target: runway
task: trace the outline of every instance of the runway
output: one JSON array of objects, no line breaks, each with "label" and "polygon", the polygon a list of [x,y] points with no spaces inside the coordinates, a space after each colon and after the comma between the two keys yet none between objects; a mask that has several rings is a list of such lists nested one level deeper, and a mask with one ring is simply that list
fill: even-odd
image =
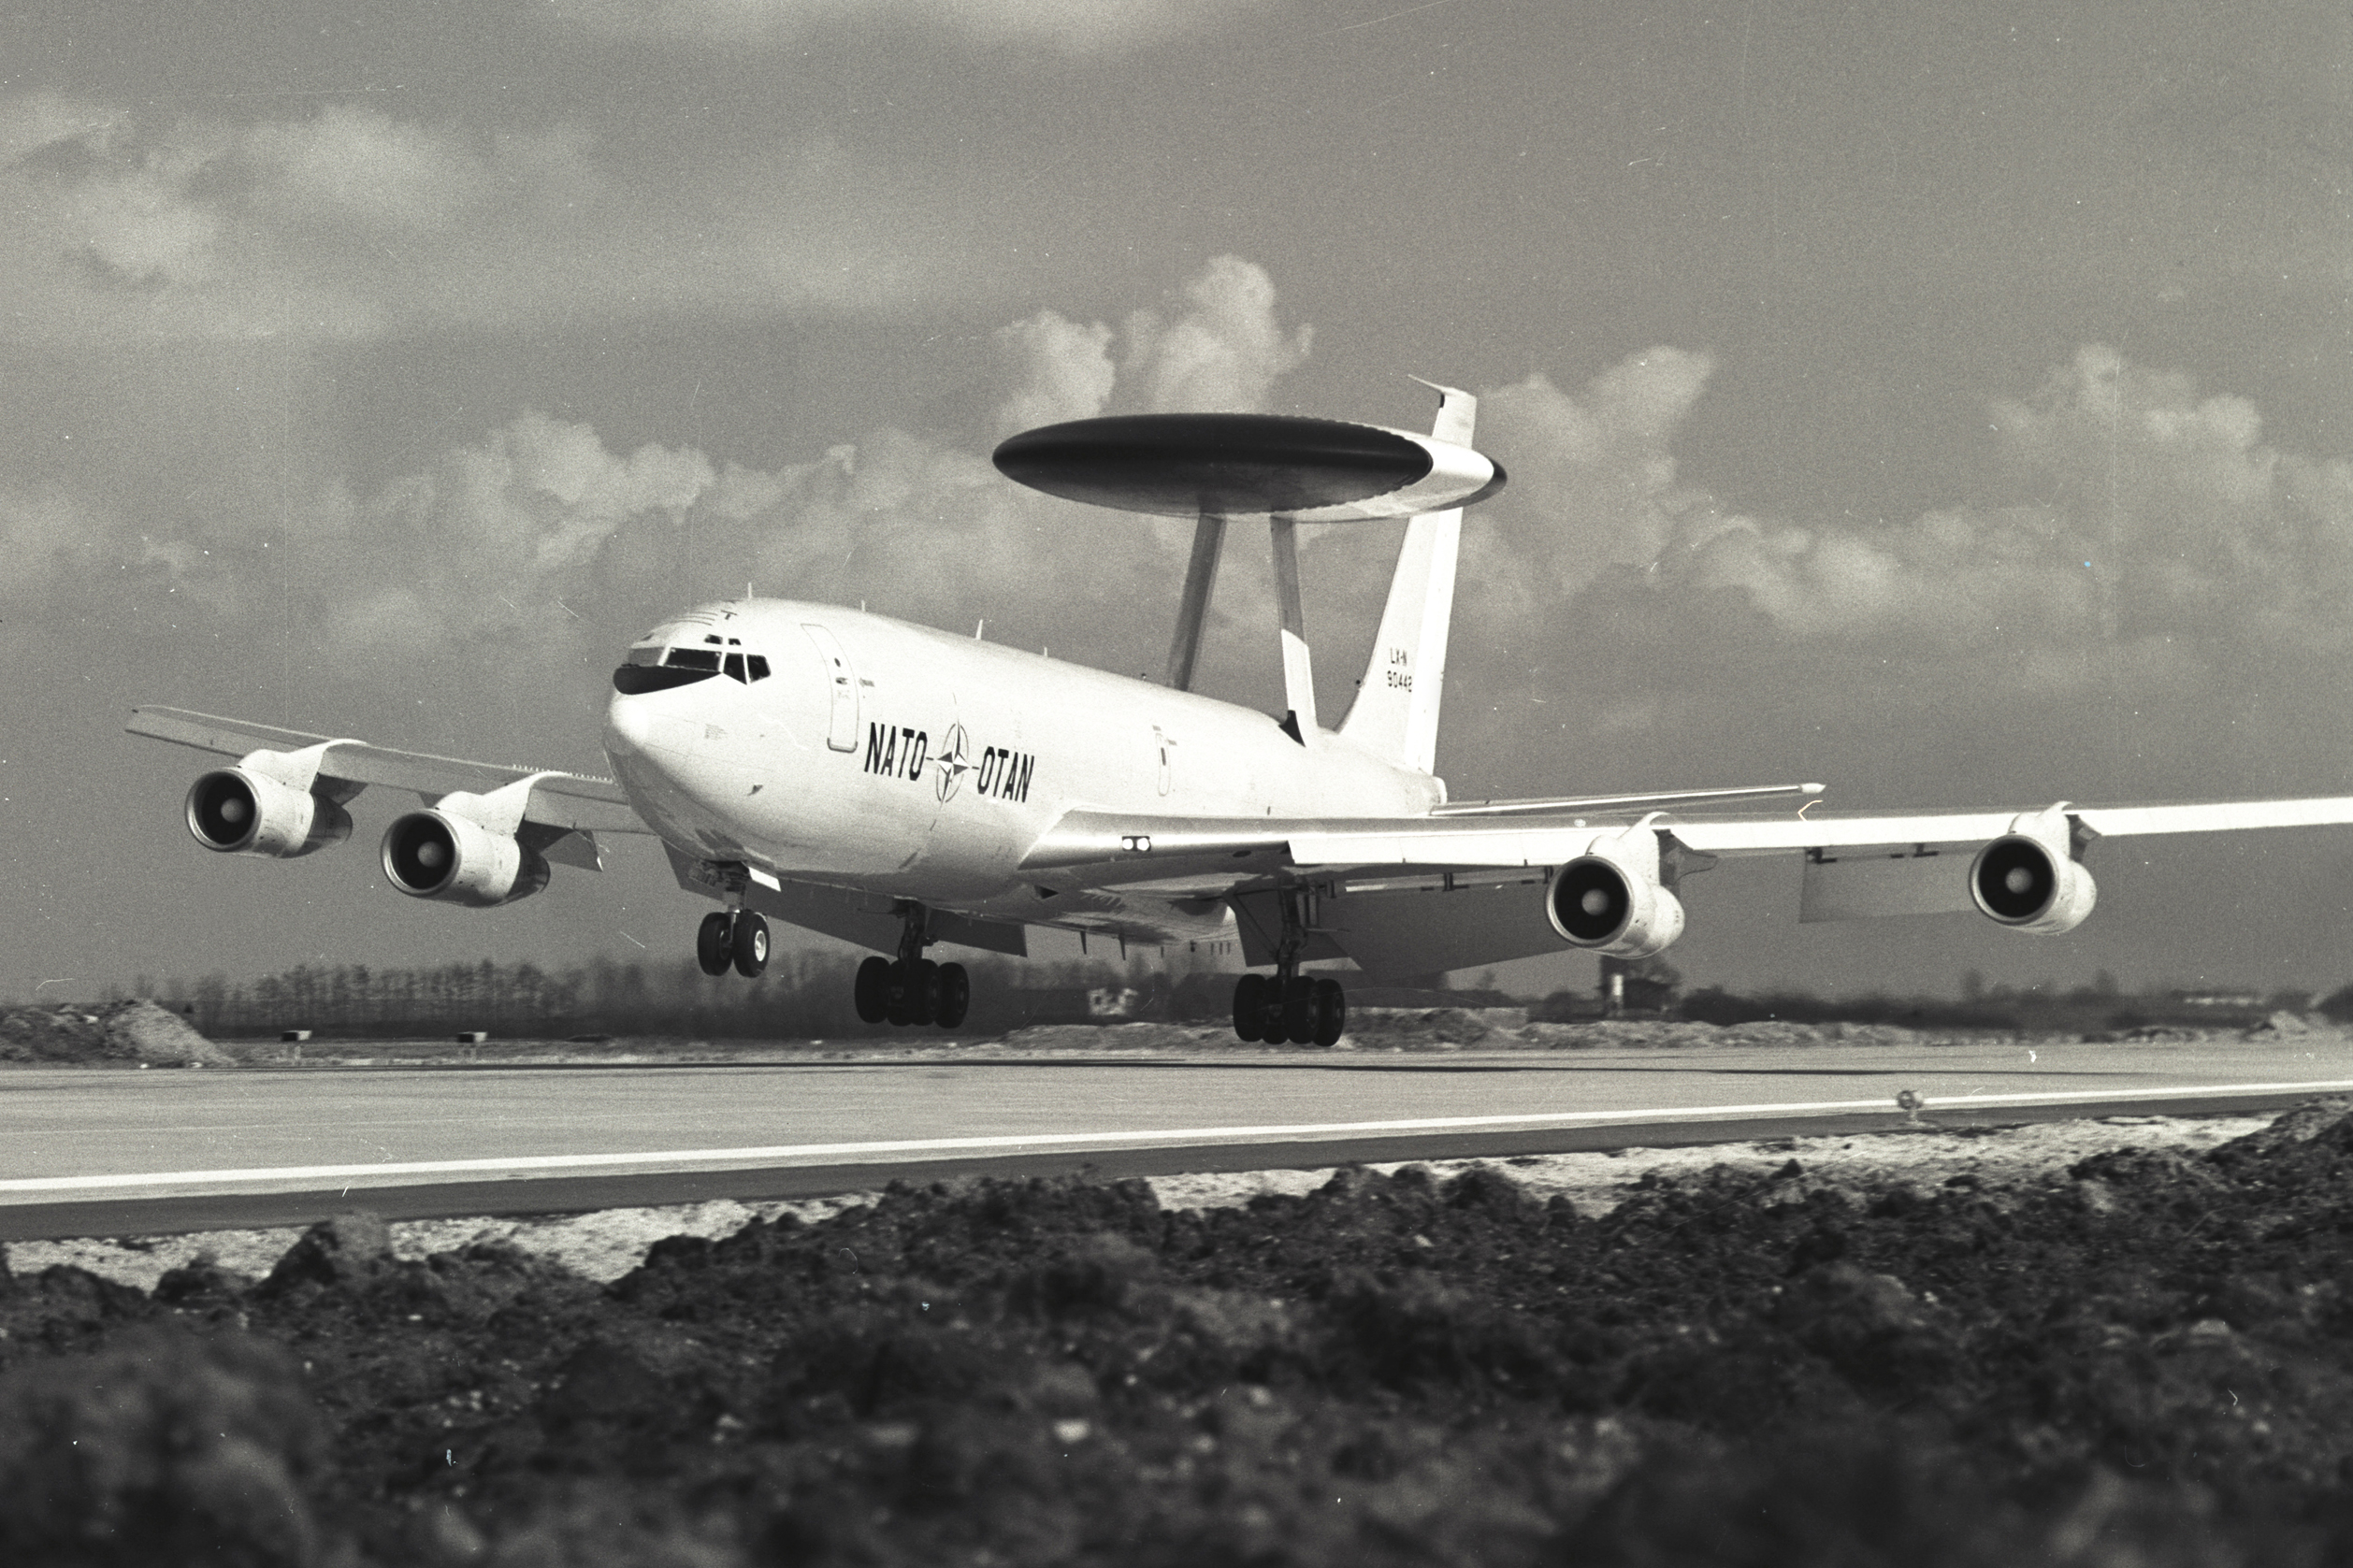
[{"label": "runway", "polygon": [[1907,1088],[1926,1100],[1925,1123],[1947,1126],[2098,1115],[2238,1113],[2353,1089],[2353,1052],[2336,1038],[2135,1045],[1997,1042],[1896,1050],[1835,1044],[1781,1051],[1709,1049],[1499,1054],[885,1060],[772,1065],[96,1072],[8,1071],[0,1081],[0,1241],[296,1224],[357,1205],[400,1218],[815,1195],[983,1172],[1012,1175],[1087,1170],[1104,1176],[1683,1144],[1907,1126],[1895,1099]]}]

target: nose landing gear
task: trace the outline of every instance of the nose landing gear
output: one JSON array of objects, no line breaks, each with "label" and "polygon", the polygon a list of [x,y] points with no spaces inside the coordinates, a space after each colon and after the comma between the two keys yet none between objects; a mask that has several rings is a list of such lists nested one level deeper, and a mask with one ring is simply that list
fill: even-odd
[{"label": "nose landing gear", "polygon": [[868,1023],[888,1023],[895,1026],[930,1025],[954,1029],[963,1022],[970,1005],[970,979],[962,964],[936,962],[921,957],[922,948],[930,943],[927,912],[918,904],[907,905],[898,959],[872,956],[860,965],[854,985],[854,1002],[859,1018]]}]

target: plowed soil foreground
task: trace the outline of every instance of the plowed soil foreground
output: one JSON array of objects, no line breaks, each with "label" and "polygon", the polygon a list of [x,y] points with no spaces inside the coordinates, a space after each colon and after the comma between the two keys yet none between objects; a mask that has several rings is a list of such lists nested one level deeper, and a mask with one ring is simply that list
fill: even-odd
[{"label": "plowed soil foreground", "polygon": [[152,1295],[63,1265],[10,1282],[0,1299],[0,1559],[14,1563],[1295,1563],[2316,1564],[2353,1556],[2353,1117],[2334,1100],[2199,1156],[2123,1149],[2021,1186],[1839,1190],[1797,1169],[1653,1181],[1602,1218],[1532,1199],[1503,1173],[1343,1172],[1319,1191],[1223,1210],[1163,1212],[1144,1184],[1009,1183],[901,1190],[818,1223],[757,1223],[725,1241],[665,1241],[638,1270],[602,1287],[499,1243],[400,1262],[365,1216],[315,1228],[260,1282],[201,1264],[166,1273]]}]

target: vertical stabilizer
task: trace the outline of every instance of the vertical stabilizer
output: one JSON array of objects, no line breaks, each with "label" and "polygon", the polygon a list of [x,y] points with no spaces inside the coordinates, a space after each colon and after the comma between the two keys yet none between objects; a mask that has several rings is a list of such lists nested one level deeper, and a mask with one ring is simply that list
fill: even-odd
[{"label": "vertical stabilizer", "polygon": [[[1391,763],[1433,773],[1460,535],[1462,509],[1415,516],[1409,523],[1368,667],[1339,734]],[[1431,433],[1438,439],[1464,446],[1471,445],[1478,400],[1467,393],[1425,382],[1440,394],[1441,403]]]}]

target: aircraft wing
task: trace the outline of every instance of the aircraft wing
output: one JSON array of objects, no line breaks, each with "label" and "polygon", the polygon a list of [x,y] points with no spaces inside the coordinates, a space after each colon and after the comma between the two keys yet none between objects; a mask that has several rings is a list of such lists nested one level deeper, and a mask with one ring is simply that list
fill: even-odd
[{"label": "aircraft wing", "polygon": [[1801,923],[1959,912],[1973,908],[1970,872],[1978,847],[2014,834],[2035,838],[2064,860],[2098,838],[2353,824],[2353,797],[2171,804],[1872,813],[1628,811],[1385,819],[1160,818],[1079,811],[1066,815],[1032,847],[1022,867],[1044,883],[1116,891],[1126,897],[1221,900],[1234,909],[1249,962],[1271,962],[1280,886],[1299,883],[1317,891],[1317,923],[1306,957],[1355,958],[1366,970],[1408,972],[1464,968],[1561,949],[1562,940],[1542,911],[1552,870],[1615,840],[1669,879],[1703,870],[1719,856],[1802,853]]},{"label": "aircraft wing", "polygon": [[324,745],[319,776],[357,785],[376,785],[413,791],[429,800],[458,791],[484,794],[525,778],[535,778],[525,814],[527,821],[576,832],[650,833],[617,783],[598,777],[518,768],[416,753],[165,707],[144,706],[135,709],[127,731],[236,758],[264,750],[285,752]]},{"label": "aircraft wing", "polygon": [[1180,878],[1191,882],[1221,868],[1238,884],[1285,869],[1349,870],[1382,866],[1485,868],[1552,866],[1582,855],[1596,837],[1643,824],[1686,849],[1707,855],[1750,855],[1929,844],[1976,845],[2043,822],[2072,825],[2086,839],[2353,824],[2353,796],[2144,805],[2077,806],[1888,813],[1629,812],[1622,807],[1566,818],[1556,811],[1501,821],[1480,816],[1437,815],[1394,819],[1161,817],[1080,811],[1068,813],[1032,847],[1022,869],[1077,872],[1089,884],[1119,885]]}]

